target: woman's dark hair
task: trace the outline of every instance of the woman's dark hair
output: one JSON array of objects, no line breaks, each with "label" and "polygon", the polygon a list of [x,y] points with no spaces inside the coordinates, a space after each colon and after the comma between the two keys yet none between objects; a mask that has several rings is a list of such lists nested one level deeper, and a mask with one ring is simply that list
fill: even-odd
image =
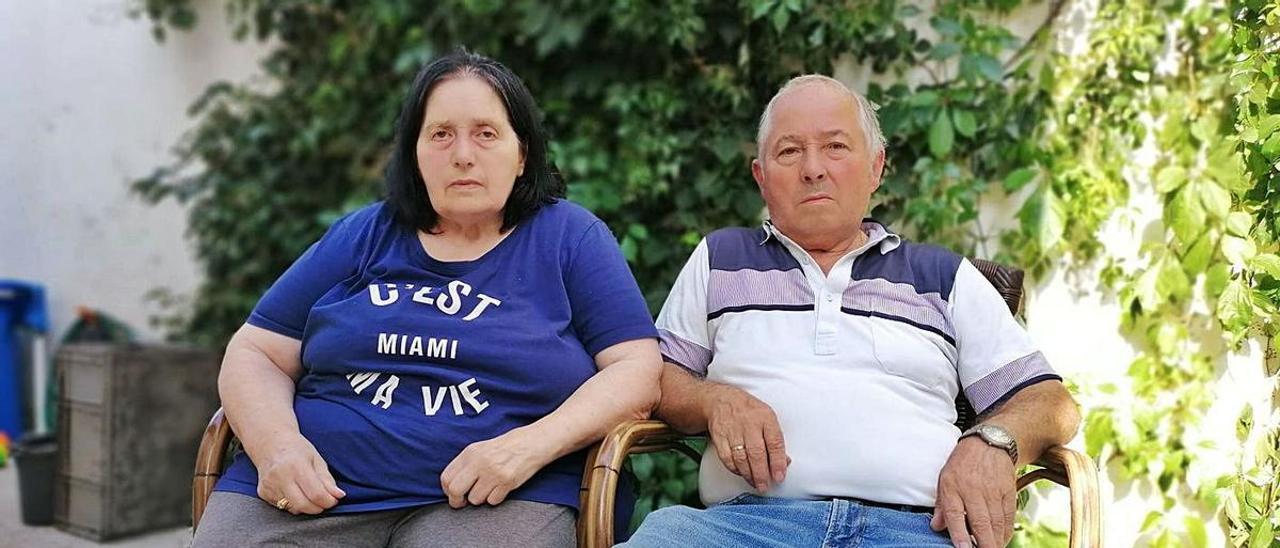
[{"label": "woman's dark hair", "polygon": [[503,211],[503,231],[509,230],[530,216],[542,206],[564,196],[564,184],[547,159],[547,139],[539,118],[539,112],[531,94],[521,80],[505,66],[491,59],[460,48],[425,65],[417,75],[410,92],[404,99],[395,132],[394,148],[385,171],[386,200],[392,207],[397,221],[408,227],[430,232],[436,228],[439,216],[431,205],[418,167],[416,144],[423,122],[426,104],[435,86],[444,81],[463,75],[474,76],[487,83],[501,99],[506,109],[509,121],[518,139],[525,158],[524,172],[516,179]]}]

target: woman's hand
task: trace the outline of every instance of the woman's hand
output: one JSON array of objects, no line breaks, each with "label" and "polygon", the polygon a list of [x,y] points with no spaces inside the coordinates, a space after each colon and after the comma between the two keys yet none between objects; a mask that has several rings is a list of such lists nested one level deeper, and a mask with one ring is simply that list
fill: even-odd
[{"label": "woman's hand", "polygon": [[526,427],[513,430],[495,438],[470,444],[441,473],[441,484],[452,508],[461,508],[467,505],[500,504],[507,496],[553,459],[555,453],[540,442],[539,437],[534,435]]},{"label": "woman's hand", "polygon": [[346,495],[337,485],[329,471],[326,463],[310,442],[300,435],[291,436],[272,446],[265,457],[258,459],[264,462],[255,462],[259,472],[257,495],[270,504],[293,514],[318,514],[336,505]]}]

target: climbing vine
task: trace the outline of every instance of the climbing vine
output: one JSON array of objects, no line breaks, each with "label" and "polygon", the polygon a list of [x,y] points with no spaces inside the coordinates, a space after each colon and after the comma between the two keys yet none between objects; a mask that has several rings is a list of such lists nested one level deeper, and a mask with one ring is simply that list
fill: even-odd
[{"label": "climbing vine", "polygon": [[[1049,89],[1055,100],[1042,131],[1041,178],[1037,194],[1024,209],[1021,230],[1005,235],[1008,248],[1033,269],[1049,266],[1054,257],[1066,252],[1077,261],[1099,259],[1105,264],[1099,281],[1117,296],[1123,315],[1122,329],[1139,350],[1122,384],[1096,385],[1084,428],[1087,451],[1104,462],[1116,464],[1121,478],[1151,484],[1164,502],[1142,521],[1143,538],[1153,546],[1206,545],[1206,527],[1199,514],[1219,515],[1231,541],[1236,545],[1272,546],[1280,506],[1275,487],[1276,460],[1274,418],[1266,429],[1253,430],[1253,407],[1245,407],[1237,440],[1257,446],[1239,455],[1240,469],[1190,477],[1189,470],[1198,458],[1231,451],[1190,435],[1215,398],[1215,382],[1223,373],[1227,355],[1250,341],[1263,341],[1262,374],[1275,385],[1274,344],[1280,259],[1276,254],[1275,161],[1280,150],[1279,118],[1268,118],[1275,109],[1275,3],[1101,2],[1090,33],[1087,52],[1078,56],[1059,55]],[[1142,240],[1132,256],[1108,252],[1120,246],[1103,240],[1107,221],[1128,227]],[[1152,224],[1127,204],[1141,203],[1140,194],[1153,198],[1160,218]],[[1201,512],[1167,512],[1185,499],[1199,503]]]}]

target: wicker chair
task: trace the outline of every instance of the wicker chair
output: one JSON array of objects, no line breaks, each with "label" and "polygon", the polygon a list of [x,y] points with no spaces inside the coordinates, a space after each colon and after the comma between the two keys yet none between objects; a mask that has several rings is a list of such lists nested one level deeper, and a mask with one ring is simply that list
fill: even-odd
[{"label": "wicker chair", "polygon": [[[614,510],[618,481],[626,460],[630,455],[671,450],[682,453],[697,462],[701,456],[681,440],[689,437],[656,420],[640,420],[619,424],[598,444],[590,450],[581,485],[581,509],[577,524],[578,546],[592,548],[608,547],[614,544]],[[1048,480],[1069,488],[1071,514],[1069,540],[1070,548],[1093,548],[1101,546],[1101,518],[1096,468],[1090,457],[1060,446],[1049,449],[1035,464],[1034,469],[1018,478],[1017,487],[1021,489],[1038,480]],[[212,418],[203,436],[197,458],[193,483],[192,524],[197,527],[209,497],[224,467],[228,450],[234,436],[220,408]],[[1023,272],[981,259],[970,259],[997,289],[1015,315],[1019,312],[1022,299]],[[957,401],[958,427],[965,430],[976,418],[972,408],[962,395]]]}]

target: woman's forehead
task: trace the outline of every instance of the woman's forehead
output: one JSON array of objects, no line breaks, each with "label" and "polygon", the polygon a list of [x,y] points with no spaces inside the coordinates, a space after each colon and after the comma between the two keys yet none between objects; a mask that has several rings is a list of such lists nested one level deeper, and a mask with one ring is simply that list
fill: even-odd
[{"label": "woman's forehead", "polygon": [[471,121],[505,122],[508,117],[505,105],[489,84],[473,76],[465,75],[443,81],[436,85],[427,98],[424,115],[424,123],[439,123],[445,121],[460,123]]}]

